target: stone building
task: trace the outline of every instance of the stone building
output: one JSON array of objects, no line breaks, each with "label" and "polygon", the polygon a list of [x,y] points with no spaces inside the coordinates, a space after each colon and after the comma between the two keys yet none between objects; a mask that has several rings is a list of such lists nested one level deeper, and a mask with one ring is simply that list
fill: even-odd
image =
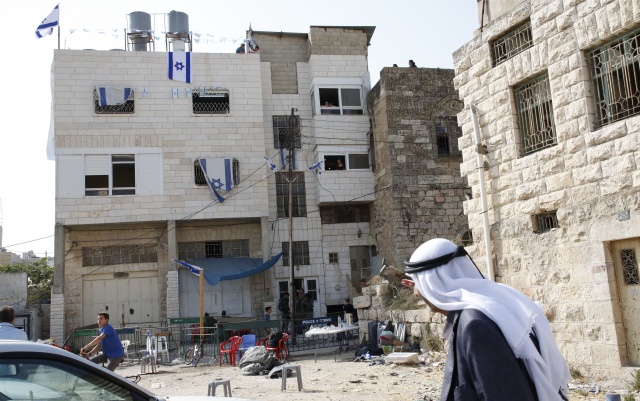
[{"label": "stone building", "polygon": [[[190,52],[191,83],[185,83],[167,78],[167,52],[152,52],[140,31],[130,30],[133,51],[55,50],[52,73],[54,146],[56,157],[56,262],[52,304],[51,335],[61,339],[75,327],[95,323],[96,312],[109,311],[113,326],[160,326],[170,317],[198,316],[198,278],[174,263],[174,259],[203,260],[215,269],[238,257],[264,261],[284,251],[284,256],[270,269],[245,278],[205,286],[205,310],[215,317],[225,309],[229,315],[249,318],[263,315],[265,305],[273,305],[289,287],[288,154],[282,151],[282,133],[298,126],[293,161],[293,255],[295,282],[314,298],[314,316],[322,316],[349,293],[349,280],[359,281],[359,274],[376,260],[370,253],[370,205],[374,199],[374,179],[369,160],[368,121],[365,100],[370,87],[366,53],[375,27],[311,26],[309,33],[252,32],[262,51],[258,54],[214,54]],[[233,184],[231,189],[219,191],[224,203],[210,189],[205,172],[225,171],[225,181]],[[190,50],[189,36],[172,29],[169,41],[176,55],[182,46]],[[120,94],[120,103],[103,103],[102,93]],[[308,168],[322,161],[322,170]],[[272,172],[265,156],[276,165]],[[218,170],[209,171],[210,161]],[[345,167],[339,170],[338,159]]]},{"label": "stone building", "polygon": [[432,238],[443,237],[468,245],[472,243],[471,233],[468,229],[467,218],[463,213],[462,202],[471,192],[460,172],[461,154],[458,148],[458,138],[462,135],[455,116],[462,110],[462,104],[453,85],[454,71],[449,69],[411,68],[384,68],[380,75],[380,80],[368,95],[368,105],[372,128],[373,167],[376,185],[376,195],[372,227],[380,256],[385,258],[391,265],[402,266],[402,262],[422,243]]},{"label": "stone building", "polygon": [[[483,212],[489,216],[491,248],[496,280],[514,286],[543,303],[560,347],[570,366],[597,376],[628,378],[625,367],[640,365],[640,304],[638,300],[638,258],[640,254],[640,154],[638,150],[640,127],[638,92],[640,85],[640,8],[635,0],[581,1],[540,0],[530,1],[505,1],[485,0],[478,3],[481,26],[469,43],[454,53],[455,83],[466,108],[457,115],[464,134],[458,143],[463,155],[461,170],[472,188],[473,197],[463,203],[477,244],[486,241],[481,228]],[[489,168],[483,172],[487,190],[488,210],[481,210],[479,178],[477,174],[472,107],[475,107],[480,137],[489,152],[483,157]],[[473,251],[476,262],[484,261],[484,248],[479,247]]]}]

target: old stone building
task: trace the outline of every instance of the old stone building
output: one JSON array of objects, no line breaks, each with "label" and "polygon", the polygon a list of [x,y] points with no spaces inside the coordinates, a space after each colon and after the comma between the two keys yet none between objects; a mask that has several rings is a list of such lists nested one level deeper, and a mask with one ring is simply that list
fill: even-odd
[{"label": "old stone building", "polygon": [[[638,300],[638,258],[640,254],[640,183],[638,142],[640,138],[640,108],[638,98],[640,82],[640,5],[634,0],[583,1],[537,0],[519,2],[485,0],[478,3],[481,27],[467,44],[454,53],[455,83],[466,108],[457,115],[464,134],[458,143],[464,157],[460,173],[468,179],[474,196],[463,203],[477,244],[486,240],[481,229],[483,212],[489,216],[491,255],[495,265],[495,279],[520,289],[544,305],[561,350],[571,366],[598,376],[628,377],[624,367],[640,365],[640,304]],[[489,167],[481,173],[486,181],[488,208],[482,211],[474,138],[474,118],[478,123],[479,135],[488,152],[483,158]],[[478,263],[484,260],[484,248],[478,247],[473,255]]]},{"label": "old stone building", "polygon": [[458,138],[462,135],[455,116],[463,107],[453,86],[454,71],[447,69],[413,68],[384,68],[381,73],[380,80],[370,92],[368,98],[369,115],[372,122],[372,136],[371,140],[376,189],[372,227],[380,255],[393,265],[398,266],[422,243],[432,238],[444,237],[470,246],[472,239],[462,207],[465,194],[471,193],[459,169],[462,158],[458,146]]}]

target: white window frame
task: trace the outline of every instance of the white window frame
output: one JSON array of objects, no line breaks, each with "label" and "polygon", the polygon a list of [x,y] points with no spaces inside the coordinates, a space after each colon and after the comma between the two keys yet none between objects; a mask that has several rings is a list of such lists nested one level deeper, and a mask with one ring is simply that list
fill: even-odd
[{"label": "white window frame", "polygon": [[[371,158],[369,152],[367,148],[350,148],[346,150],[343,148],[333,149],[329,147],[321,147],[319,150],[319,160],[325,160],[325,156],[338,157],[342,156],[343,163],[346,165],[344,170],[329,169],[330,167],[326,165],[326,161],[322,167],[323,171],[337,172],[340,171],[371,171]],[[354,168],[350,166],[349,157],[351,155],[367,155],[368,159],[368,164],[367,168]]]},{"label": "white window frame", "polygon": [[[315,79],[322,83],[316,83],[312,84],[310,96],[313,103],[312,108],[313,115],[340,115],[359,116],[366,115],[364,96],[364,86],[360,79],[357,79],[357,82],[352,79],[347,79],[339,80],[335,83],[325,83],[326,80]],[[338,104],[328,108],[321,106],[320,89],[337,89],[338,93]],[[343,106],[342,97],[342,89],[357,89],[360,93],[360,106]],[[345,114],[345,110],[361,110],[362,114]],[[323,114],[322,110],[333,110],[339,112],[330,114],[328,113]]]}]

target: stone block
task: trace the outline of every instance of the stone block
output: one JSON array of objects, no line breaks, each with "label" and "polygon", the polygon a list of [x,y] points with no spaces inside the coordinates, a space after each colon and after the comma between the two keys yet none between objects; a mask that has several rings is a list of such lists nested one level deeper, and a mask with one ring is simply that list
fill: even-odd
[{"label": "stone block", "polygon": [[388,283],[382,283],[377,285],[376,284],[373,288],[375,289],[375,295],[379,297],[382,297],[386,295],[389,295],[391,291]]},{"label": "stone block", "polygon": [[354,296],[353,301],[354,308],[358,309],[362,309],[369,308],[372,306],[372,300],[370,295],[364,295],[362,296],[355,297]]},{"label": "stone block", "polygon": [[371,296],[371,307],[376,308],[384,308],[385,304],[384,305],[385,298],[377,296],[373,296],[372,298]]}]

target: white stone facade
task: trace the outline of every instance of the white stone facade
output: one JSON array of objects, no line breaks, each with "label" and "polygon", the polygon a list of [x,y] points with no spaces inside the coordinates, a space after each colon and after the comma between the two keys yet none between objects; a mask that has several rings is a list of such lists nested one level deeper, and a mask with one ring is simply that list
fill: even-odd
[{"label": "white stone facade", "polygon": [[[302,148],[296,151],[296,171],[304,172],[307,216],[294,218],[294,241],[308,241],[310,264],[297,266],[294,274],[316,290],[315,316],[325,316],[327,305],[338,304],[348,293],[351,266],[349,246],[368,246],[369,223],[321,224],[319,204],[373,201],[373,176],[371,171],[341,171],[331,179],[328,171],[319,182],[309,167],[326,154],[348,152],[355,138],[366,138],[368,126],[364,102],[369,86],[366,53],[359,44],[368,42],[367,33],[357,29],[343,29],[360,40],[352,55],[348,50],[352,43],[337,45],[333,53],[322,38],[323,31],[334,36],[338,28],[314,29],[323,54],[305,53],[315,48],[304,34],[285,35],[254,32],[261,46],[261,55],[192,53],[193,81],[189,84],[168,80],[166,53],[80,50],[56,50],[54,54],[53,79],[56,164],[56,223],[64,226],[64,235],[56,238],[58,249],[64,244],[64,259],[55,265],[63,280],[55,283],[50,330],[58,337],[78,326],[94,323],[93,301],[102,283],[111,289],[110,280],[125,279],[129,284],[116,290],[140,298],[138,307],[118,306],[111,319],[125,325],[137,312],[149,315],[135,324],[157,326],[180,313],[181,275],[172,259],[178,259],[178,244],[186,242],[249,240],[249,256],[265,260],[281,251],[282,243],[289,241],[289,218],[278,218],[275,175],[265,164],[264,155],[272,159],[281,168],[279,151],[274,146],[272,116],[297,114],[302,120]],[[221,282],[221,291],[231,288],[244,294],[240,317],[262,316],[263,304],[279,300],[279,284],[290,280],[289,268],[280,260],[273,269],[232,284]],[[96,166],[95,160],[111,167],[111,155],[133,155],[135,160],[135,195],[88,196],[85,192],[86,178],[105,165]],[[225,203],[218,203],[208,186],[195,185],[194,162],[201,157],[238,159],[240,183],[225,195]],[[319,88],[340,85],[361,90],[363,115],[322,115],[312,101]],[[96,87],[134,88],[134,114],[95,114],[93,93]],[[158,261],[85,264],[97,251],[86,250],[121,246],[153,249]],[[198,91],[201,86],[229,92],[229,114],[193,114],[190,91]],[[277,70],[279,50],[291,69]],[[329,252],[338,253],[338,262],[329,264]],[[114,189],[110,171],[98,174],[110,175],[108,191]],[[209,304],[206,308],[214,314],[221,312]],[[293,51],[287,46],[288,40],[298,45]],[[278,82],[270,81],[275,67]],[[357,151],[368,153],[366,142]]]},{"label": "white stone facade", "polygon": [[[543,303],[560,347],[570,366],[593,375],[626,378],[625,366],[639,366],[637,334],[640,328],[634,304],[623,294],[637,291],[637,285],[624,283],[619,258],[620,249],[635,249],[640,233],[640,151],[640,115],[632,115],[596,128],[596,110],[589,52],[636,29],[640,22],[640,4],[633,0],[535,0],[520,3],[476,32],[472,40],[454,53],[456,88],[467,107],[457,116],[464,133],[458,144],[464,155],[461,171],[473,189],[473,198],[463,204],[477,244],[483,244],[480,188],[477,174],[473,124],[469,104],[477,105],[481,140],[489,151],[485,158],[489,166],[485,173],[493,258],[496,263],[496,280],[514,286]],[[541,74],[548,74],[557,144],[522,156],[522,143],[514,88]],[[511,29],[529,20],[534,45],[496,66],[492,65],[491,44]],[[558,228],[542,233],[534,233],[535,214],[556,212]],[[473,247],[475,262],[485,261],[484,246]],[[627,85],[640,85],[640,77],[632,72]]]}]

